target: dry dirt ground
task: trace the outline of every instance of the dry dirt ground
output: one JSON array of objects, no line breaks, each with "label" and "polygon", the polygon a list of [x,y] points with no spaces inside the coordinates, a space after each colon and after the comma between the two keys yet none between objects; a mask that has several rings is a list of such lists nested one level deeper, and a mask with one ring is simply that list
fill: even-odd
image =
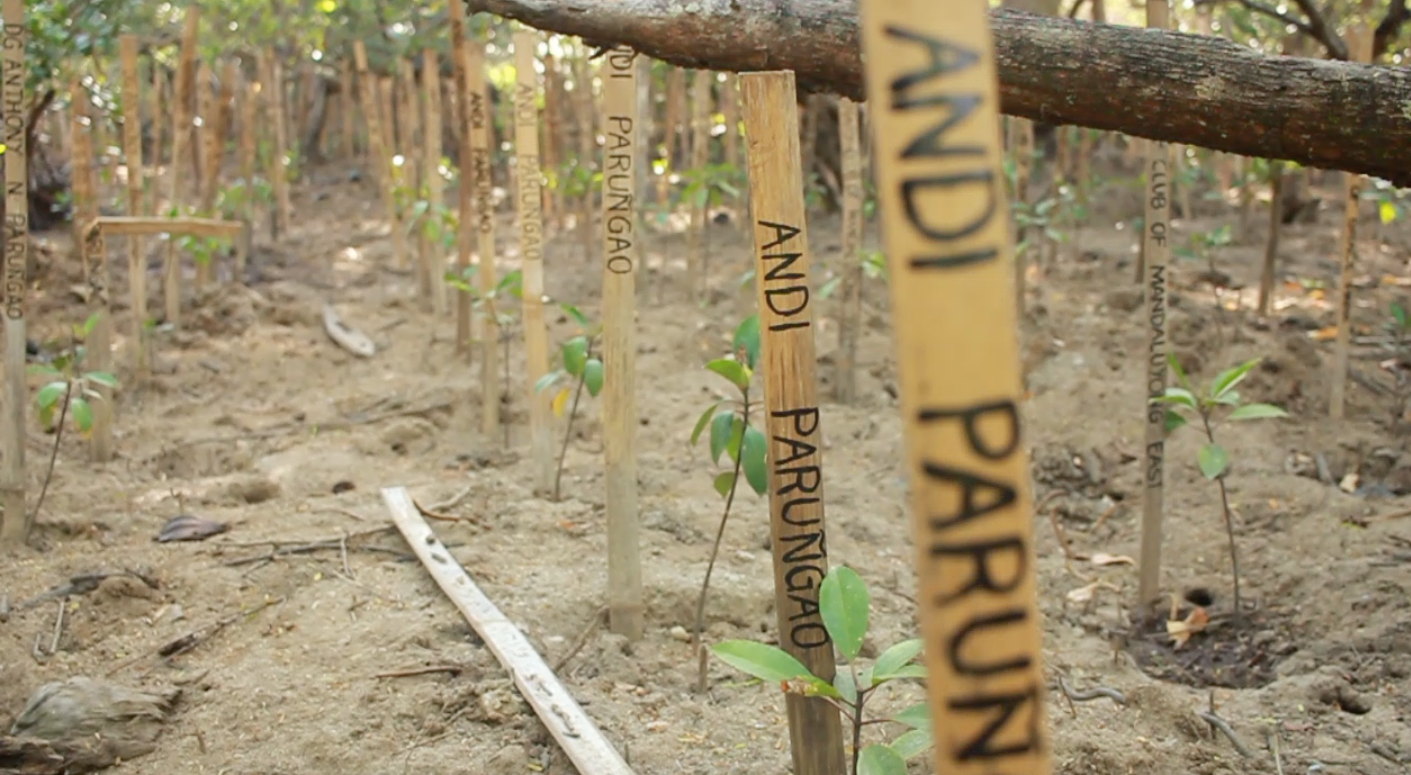
[{"label": "dry dirt ground", "polygon": [[[496,662],[389,526],[378,488],[402,484],[426,505],[469,490],[449,512],[475,521],[433,523],[453,554],[551,664],[568,652],[604,602],[605,548],[597,404],[590,402],[568,454],[563,501],[532,498],[525,441],[520,348],[515,350],[512,442],[479,434],[479,381],[453,354],[452,325],[421,310],[412,276],[388,271],[389,240],[367,189],[330,182],[295,190],[298,224],[277,246],[261,240],[262,281],[188,301],[184,331],[158,334],[158,374],[120,395],[117,461],[91,466],[78,439],[65,439],[33,546],[6,556],[3,589],[13,611],[0,628],[0,716],[6,727],[38,685],[83,674],[141,687],[182,688],[177,710],[152,754],[116,766],[114,773],[567,773],[573,770]],[[1040,510],[1035,516],[1047,669],[1054,687],[1118,689],[1128,700],[1068,703],[1055,688],[1048,706],[1058,771],[1104,775],[1268,772],[1399,773],[1410,768],[1411,520],[1398,519],[1399,496],[1411,488],[1411,462],[1389,398],[1354,383],[1347,422],[1325,420],[1330,347],[1307,334],[1332,320],[1331,309],[1297,280],[1334,278],[1339,206],[1285,233],[1277,313],[1265,323],[1251,313],[1263,229],[1217,253],[1219,267],[1247,285],[1242,310],[1221,309],[1197,262],[1175,260],[1170,332],[1182,359],[1204,378],[1244,357],[1266,356],[1243,393],[1288,407],[1294,419],[1225,428],[1251,629],[1231,634],[1229,561],[1216,491],[1195,469],[1196,436],[1181,430],[1170,445],[1165,589],[1212,596],[1216,625],[1175,652],[1159,636],[1133,631],[1120,609],[1136,584],[1134,568],[1085,560],[1094,553],[1137,555],[1144,321],[1133,273],[1132,231],[1112,224],[1136,213],[1130,187],[1112,186],[1079,240],[1033,280],[1025,347],[1030,393],[1026,418]],[[688,627],[720,510],[705,449],[687,444],[694,417],[720,386],[701,364],[728,351],[727,337],[749,301],[736,288],[750,251],[738,226],[716,225],[710,233],[714,293],[702,304],[668,282],[664,304],[645,291],[640,317],[641,503],[648,634],[637,644],[595,629],[560,674],[591,716],[643,774],[788,772],[787,732],[780,693],[712,662],[708,694],[693,693],[697,661],[672,628]],[[873,588],[873,650],[914,634],[913,574],[884,286],[870,288],[858,403],[824,407],[831,560],[856,568]],[[772,588],[765,502],[748,496],[727,530],[708,615],[710,639],[773,637]],[[1366,242],[1357,323],[1376,335],[1406,267],[1405,241]],[[51,257],[37,306],[36,338],[59,337],[83,312],[64,290],[74,279],[66,238],[43,234]],[[595,314],[600,272],[567,233],[548,247],[548,293]],[[334,347],[318,318],[326,300],[380,345],[375,358],[357,359]],[[163,522],[182,512],[231,523],[229,532],[200,543],[154,543]],[[23,603],[79,574],[126,572],[69,601],[52,655],[58,602]],[[647,245],[654,264],[679,278],[684,238],[658,234]],[[810,237],[820,263],[838,263],[837,219],[815,216]],[[224,620],[230,624],[169,661],[155,657],[163,645]],[[1248,749],[1247,759],[1194,714],[1213,707]],[[32,429],[30,483],[37,491],[51,438]],[[829,318],[818,326],[825,395],[837,329]],[[326,548],[269,559],[272,542],[323,542]],[[1373,347],[1361,346],[1353,368],[1385,382]],[[508,214],[500,229],[504,262],[517,261]],[[1076,558],[1065,563],[1048,514],[1064,529]],[[879,701],[893,710],[920,696],[913,688]],[[1182,235],[1220,224],[1211,217],[1177,225]],[[440,666],[451,669],[401,678],[378,674]],[[1232,209],[1207,201],[1202,209],[1229,220]],[[1069,594],[1102,580],[1088,603]],[[571,330],[555,316],[554,337]]]}]

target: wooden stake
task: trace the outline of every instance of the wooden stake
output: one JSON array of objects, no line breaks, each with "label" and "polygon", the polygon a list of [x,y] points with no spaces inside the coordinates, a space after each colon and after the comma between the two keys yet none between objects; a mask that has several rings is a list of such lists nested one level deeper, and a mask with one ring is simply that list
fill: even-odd
[{"label": "wooden stake", "polygon": [[243,285],[247,280],[247,261],[252,249],[255,213],[253,192],[256,163],[258,128],[256,121],[261,93],[261,85],[257,80],[245,86],[241,103],[240,155],[239,162],[241,178],[246,188],[246,194],[242,199],[242,218],[244,223],[239,245],[236,252],[234,274],[236,283]]},{"label": "wooden stake", "polygon": [[1281,228],[1281,211],[1280,204],[1283,190],[1284,162],[1276,160],[1270,160],[1270,185],[1271,201],[1269,220],[1269,229],[1260,281],[1257,309],[1258,314],[1262,317],[1268,317],[1276,276],[1278,247]]},{"label": "wooden stake", "polygon": [[[71,85],[74,212],[78,230],[77,246],[80,250],[84,276],[88,283],[88,313],[94,324],[86,335],[85,358],[80,368],[85,371],[111,372],[112,321],[108,302],[108,276],[106,246],[102,233],[88,226],[98,214],[97,195],[98,179],[93,163],[93,118],[90,112],[90,98],[80,76],[76,76]],[[92,402],[92,422],[89,444],[90,461],[106,462],[112,458],[112,430],[113,418],[111,390],[95,384],[94,389],[100,391],[100,398]]]},{"label": "wooden stake", "polygon": [[633,771],[597,728],[568,690],[559,681],[525,636],[483,593],[432,530],[405,487],[383,488],[381,495],[399,531],[440,588],[450,599],[512,678],[520,694],[533,709],[578,772],[587,775],[633,775]]},{"label": "wooden stake", "polygon": [[608,564],[609,629],[636,641],[644,634],[644,611],[639,543],[636,431],[638,424],[636,401],[635,277],[638,257],[636,199],[637,167],[642,157],[639,146],[638,103],[635,54],[630,48],[620,47],[607,54],[603,71],[603,255],[603,356],[604,372],[603,417]]},{"label": "wooden stake", "polygon": [[265,48],[265,59],[267,63],[266,94],[266,104],[270,111],[268,115],[274,130],[274,144],[270,170],[271,181],[276,204],[277,222],[276,230],[278,234],[287,234],[292,220],[292,205],[290,200],[288,160],[288,123],[285,105],[285,88],[282,63],[272,48]]},{"label": "wooden stake", "polygon": [[[1356,241],[1361,188],[1363,184],[1363,177],[1349,172],[1343,173],[1346,188],[1345,213],[1340,245],[1341,267],[1338,295],[1334,360],[1330,392],[1329,416],[1335,420],[1343,420],[1346,410],[1346,382],[1350,359],[1351,333],[1352,286],[1356,267]],[[1358,24],[1346,32],[1347,44],[1354,61],[1368,63],[1372,61],[1373,34],[1366,26]],[[1280,202],[1275,201],[1270,204],[1277,212],[1280,208]]]},{"label": "wooden stake", "polygon": [[[176,76],[170,169],[168,212],[182,212],[183,189],[182,162],[186,146],[191,137],[191,88],[192,64],[196,49],[200,10],[195,6],[187,6]],[[175,241],[168,241],[164,269],[164,301],[166,322],[175,328],[180,328],[181,304],[181,271],[180,258],[175,249]]]},{"label": "wooden stake", "polygon": [[[1145,307],[1142,326],[1148,337],[1140,359],[1144,359],[1146,378],[1144,385],[1142,415],[1146,419],[1143,500],[1139,570],[1138,604],[1143,618],[1147,615],[1146,607],[1159,597],[1162,546],[1164,478],[1165,407],[1150,401],[1165,394],[1168,378],[1167,302],[1167,268],[1170,252],[1169,238],[1172,156],[1170,144],[1142,140],[1146,145],[1146,189],[1143,239]],[[1167,0],[1146,0],[1149,28],[1165,29],[1170,21]]]},{"label": "wooden stake", "polygon": [[[444,204],[444,180],[440,171],[442,152],[442,116],[440,100],[440,85],[439,64],[435,50],[428,48],[423,51],[422,72],[422,100],[425,110],[423,149],[423,180],[429,207],[425,217],[439,220]],[[421,259],[428,284],[426,291],[430,294],[433,313],[439,318],[445,315],[447,306],[446,285],[442,276],[444,268],[444,252],[441,244],[431,243],[423,226],[421,241]]]},{"label": "wooden stake", "polygon": [[1020,425],[1021,377],[1009,223],[1002,163],[994,46],[988,28],[988,5],[981,3],[938,4],[927,0],[861,0],[860,25],[882,232],[888,258],[898,357],[899,382],[918,580],[916,596],[936,746],[934,771],[951,775],[1046,775],[1051,771],[1043,696],[1045,687],[1036,587],[1028,458]]},{"label": "wooden stake", "polygon": [[[459,225],[455,271],[460,280],[468,280],[466,273],[471,265],[474,237],[472,226],[474,214],[474,181],[476,157],[471,113],[478,107],[484,124],[483,104],[474,98],[471,83],[475,65],[471,60],[470,50],[475,45],[467,41],[464,10],[460,3],[451,2],[450,7],[450,31],[453,47],[455,81],[458,97],[456,105],[459,143],[458,220]],[[472,349],[472,294],[459,288],[456,292],[456,319],[455,350],[470,364]],[[498,417],[499,393],[490,394],[488,386],[482,384],[483,400],[494,405],[497,425]],[[497,355],[498,341],[491,341],[483,350],[487,358]],[[483,44],[480,44],[481,55],[479,69],[483,71]],[[483,257],[479,272],[484,273]]]},{"label": "wooden stake", "polygon": [[[0,504],[4,509],[0,530],[0,544],[15,546],[27,542],[31,529],[33,516],[27,512],[25,466],[27,392],[26,387],[26,310],[28,279],[26,272],[29,249],[27,128],[22,111],[18,120],[6,121],[4,128],[5,220],[3,232],[5,345],[4,360],[4,398],[0,412]],[[27,106],[25,87],[27,72],[25,54],[28,37],[25,14],[26,0],[3,0],[0,4],[0,14],[3,18],[3,52],[0,56],[5,76],[0,90],[5,106]]]},{"label": "wooden stake", "polygon": [[[593,77],[585,51],[572,59],[576,88],[574,93],[575,109],[580,127],[577,166],[589,174],[596,156],[596,138],[595,103],[593,97]],[[595,253],[591,232],[594,216],[592,187],[586,187],[579,202],[578,230],[580,244],[583,245],[585,259],[590,260]]]},{"label": "wooden stake", "polygon": [[740,133],[740,100],[736,73],[725,73],[725,80],[721,85],[720,105],[725,125],[724,140],[725,162],[732,168],[738,169],[740,165],[739,141]]},{"label": "wooden stake", "polygon": [[395,231],[395,206],[392,174],[389,163],[390,154],[385,146],[385,137],[379,115],[381,111],[376,79],[369,70],[365,46],[361,41],[354,41],[355,63],[362,94],[363,114],[367,127],[369,167],[375,171],[374,177],[380,186],[380,193]]},{"label": "wooden stake", "polygon": [[840,268],[845,286],[845,293],[839,317],[839,355],[834,379],[836,399],[841,403],[852,403],[856,398],[857,350],[861,324],[861,302],[864,277],[861,256],[864,195],[862,177],[858,103],[844,97],[839,99],[838,108],[843,195],[842,208],[842,259]]},{"label": "wooden stake", "polygon": [[492,298],[481,313],[481,347],[482,431],[490,438],[495,438],[501,430],[501,398],[506,389],[502,375],[499,344],[501,335],[497,312],[502,301],[490,297],[497,284],[495,224],[491,154],[494,132],[488,100],[484,41],[471,41],[467,49],[468,68],[467,73],[469,119],[464,125],[470,137],[471,176],[466,184],[472,186],[474,221],[478,237],[477,250],[479,292],[483,298]]},{"label": "wooden stake", "polygon": [[[762,349],[757,372],[765,377],[765,436],[776,441],[768,450],[772,546],[780,646],[801,661],[815,675],[830,682],[835,676],[833,645],[817,608],[817,585],[827,571],[821,450],[823,443],[816,390],[814,329],[810,303],[809,250],[806,232],[796,91],[792,71],[741,74],[751,197]],[[843,735],[838,710],[822,699],[786,694],[794,772],[798,775],[844,775]]]},{"label": "wooden stake", "polygon": [[[138,72],[139,39],[130,33],[119,37],[122,86],[124,152],[128,175],[128,214],[136,217],[143,214],[144,193],[143,189],[144,173],[140,114],[141,94]],[[127,238],[131,316],[130,340],[133,353],[133,368],[139,380],[145,379],[148,373],[149,361],[147,355],[147,274],[141,239],[135,236]]]},{"label": "wooden stake", "polygon": [[353,71],[345,65],[340,75],[342,135],[340,151],[344,158],[350,161],[355,161],[359,159],[357,143],[356,142],[355,115],[357,108],[357,102],[353,77]]},{"label": "wooden stake", "polygon": [[522,317],[525,330],[526,384],[530,410],[531,452],[534,463],[536,493],[551,493],[556,468],[554,452],[550,391],[537,391],[537,382],[548,370],[548,347],[543,296],[544,291],[542,201],[542,175],[538,150],[539,112],[536,104],[537,78],[535,59],[538,36],[534,31],[521,30],[514,33],[514,44],[517,80],[514,95],[516,150],[517,207],[522,267]]},{"label": "wooden stake", "polygon": [[[691,169],[694,174],[703,175],[709,162],[711,88],[713,72],[705,70],[695,70],[691,93],[692,114],[690,139],[691,143]],[[688,240],[688,260],[686,295],[688,299],[698,299],[707,290],[708,274],[705,247],[706,234],[707,202],[695,198],[690,204],[691,219]],[[708,191],[703,188],[698,192],[704,196]]]},{"label": "wooden stake", "polygon": [[[1029,201],[1029,182],[1034,153],[1034,142],[1033,125],[1029,120],[1017,117],[1010,117],[1009,122],[1011,145],[1015,158],[1016,176],[1013,195],[1015,201],[1021,205],[1026,205]],[[1028,239],[1031,229],[1021,226],[1016,229],[1018,242],[1015,248],[1015,290],[1017,307],[1022,317],[1025,306],[1029,246]]]},{"label": "wooden stake", "polygon": [[163,234],[209,238],[233,239],[241,232],[241,222],[197,217],[174,217],[100,216],[91,221],[108,236],[151,236]]},{"label": "wooden stake", "polygon": [[[215,96],[212,91],[211,69],[205,61],[200,61],[197,66],[197,76],[195,87],[198,108],[197,115],[199,125],[197,133],[200,155],[203,161],[199,179],[200,191],[198,208],[202,215],[213,216],[218,175],[213,174],[212,160],[216,153],[215,149],[220,142],[214,120],[215,106]],[[198,256],[196,258],[194,288],[198,295],[205,291],[211,280],[214,256]]]},{"label": "wooden stake", "polygon": [[154,55],[150,60],[152,96],[151,102],[152,130],[153,136],[151,169],[152,183],[148,194],[149,198],[147,209],[152,212],[159,211],[159,183],[163,158],[162,153],[165,133],[164,128],[165,82],[164,71]]},{"label": "wooden stake", "polygon": [[394,77],[389,77],[378,79],[378,93],[382,124],[384,148],[386,156],[382,166],[387,170],[389,218],[391,222],[390,229],[394,267],[405,270],[409,263],[407,236],[405,231],[401,192],[406,190],[406,176],[408,171],[405,157],[399,154],[395,134],[393,89]]}]

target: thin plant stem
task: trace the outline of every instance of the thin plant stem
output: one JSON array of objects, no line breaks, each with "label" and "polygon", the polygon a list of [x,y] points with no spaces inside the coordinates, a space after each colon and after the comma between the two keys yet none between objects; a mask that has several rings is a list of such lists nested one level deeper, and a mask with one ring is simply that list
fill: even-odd
[{"label": "thin plant stem", "polygon": [[[1242,623],[1243,613],[1240,588],[1240,575],[1233,520],[1223,473],[1216,480],[1220,492],[1223,517],[1226,529],[1228,545],[1231,558],[1233,583],[1234,623],[1237,627]],[[1210,444],[1216,444],[1210,420],[1209,408],[1202,406],[1200,411],[1205,432]]]},{"label": "thin plant stem", "polygon": [[32,524],[36,522],[47,493],[55,469],[57,456],[61,443],[66,419],[74,386],[70,380],[65,391],[64,397],[55,431],[55,439],[45,477],[30,520]]},{"label": "thin plant stem", "polygon": [[863,708],[867,693],[858,683],[859,676],[855,663],[850,661],[848,666],[852,676],[855,693],[854,712],[851,719],[853,723],[853,746],[851,771],[853,775],[857,775],[860,756],[861,742],[863,723]]},{"label": "thin plant stem", "polygon": [[[704,692],[706,687],[707,672],[703,649],[703,635],[705,611],[710,581],[738,486],[742,467],[743,449],[743,432],[740,447],[736,452],[733,477],[711,552],[698,600],[696,612],[694,637],[697,650],[702,655],[698,680],[698,691]],[[748,429],[750,405],[748,389],[743,389],[742,423]]]},{"label": "thin plant stem", "polygon": [[574,421],[586,380],[585,378],[586,368],[583,374],[579,374],[573,400],[568,417],[562,446],[558,462],[558,466],[554,484],[553,499],[556,502],[560,500],[560,486],[563,473],[566,454],[572,434]]}]

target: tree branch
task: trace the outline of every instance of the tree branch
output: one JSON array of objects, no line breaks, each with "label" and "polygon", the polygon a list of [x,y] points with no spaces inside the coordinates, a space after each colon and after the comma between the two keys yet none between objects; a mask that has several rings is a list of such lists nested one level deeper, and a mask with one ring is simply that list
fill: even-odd
[{"label": "tree branch", "polygon": [[[1411,186],[1411,72],[1351,63],[1290,57],[1267,57],[1221,38],[1101,24],[998,9],[991,12],[1003,112],[1047,123],[1078,125],[1162,141],[1189,144],[1252,157],[1282,159],[1317,168],[1345,170],[1384,178],[1399,186]],[[468,12],[492,12],[546,30],[582,37],[592,45],[625,44],[642,53],[682,66],[726,71],[793,70],[801,90],[832,92],[860,101],[863,96],[855,0],[538,0],[466,0]]]},{"label": "tree branch", "polygon": [[[1251,11],[1276,20],[1294,27],[1304,34],[1317,38],[1313,29],[1308,23],[1289,14],[1281,12],[1276,8],[1258,0],[1234,0],[1240,5]],[[1195,6],[1216,5],[1219,0],[1198,0]]]},{"label": "tree branch", "polygon": [[1385,16],[1375,29],[1373,52],[1373,61],[1379,59],[1390,47],[1399,35],[1403,24],[1408,18],[1408,8],[1405,0],[1393,0],[1390,5]]},{"label": "tree branch", "polygon": [[1328,26],[1325,19],[1312,0],[1294,0],[1297,5],[1307,18],[1309,34],[1321,43],[1328,52],[1331,58],[1342,60],[1349,60],[1349,53],[1346,43],[1339,35]]}]

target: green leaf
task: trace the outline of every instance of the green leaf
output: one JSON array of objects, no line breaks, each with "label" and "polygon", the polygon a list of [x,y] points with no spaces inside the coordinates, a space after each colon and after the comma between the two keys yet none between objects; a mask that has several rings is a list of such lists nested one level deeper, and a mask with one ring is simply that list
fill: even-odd
[{"label": "green leaf", "polygon": [[561,370],[556,370],[540,377],[535,383],[534,389],[536,393],[541,392],[554,384],[563,376],[564,372]]},{"label": "green leaf", "polygon": [[735,473],[732,471],[727,471],[716,476],[713,482],[714,489],[723,497],[727,497],[732,488],[735,486]]},{"label": "green leaf", "polygon": [[872,744],[863,748],[859,756],[857,767],[857,775],[907,775],[907,767],[905,759],[896,751],[889,746],[881,744]]},{"label": "green leaf", "polygon": [[591,396],[598,396],[604,384],[604,366],[601,360],[594,358],[589,358],[584,365],[583,379],[586,387]]},{"label": "green leaf", "polygon": [[692,431],[690,439],[690,443],[694,445],[698,442],[702,433],[709,423],[722,402],[717,401],[706,408],[698,419]]},{"label": "green leaf", "polygon": [[1162,403],[1177,404],[1186,406],[1192,409],[1198,409],[1198,402],[1194,394],[1186,388],[1172,386],[1166,388],[1163,395],[1152,399],[1152,403]]},{"label": "green leaf", "polygon": [[1408,326],[1408,314],[1406,308],[1399,303],[1394,302],[1390,306],[1390,313],[1399,328],[1405,330]]},{"label": "green leaf", "polygon": [[857,699],[857,686],[854,680],[851,670],[841,667],[837,669],[833,683],[834,687],[845,701],[850,704],[855,704]]},{"label": "green leaf", "polygon": [[750,376],[744,365],[730,358],[715,359],[706,364],[707,369],[720,375],[725,378],[742,391],[748,389],[750,384]]},{"label": "green leaf", "polygon": [[1187,419],[1178,412],[1168,409],[1165,412],[1164,429],[1167,434],[1187,424]]},{"label": "green leaf", "polygon": [[756,368],[761,348],[761,340],[759,316],[755,314],[743,320],[737,328],[732,340],[732,346],[736,354],[743,349],[746,354],[746,365],[752,370]]},{"label": "green leaf", "polygon": [[822,582],[819,593],[819,610],[826,629],[844,657],[850,661],[855,660],[859,654],[869,625],[870,598],[866,584],[854,570],[845,566],[837,566],[829,571]]},{"label": "green leaf", "polygon": [[586,329],[591,327],[591,323],[585,314],[575,306],[570,304],[563,304],[561,307],[569,317],[570,317],[582,327]]},{"label": "green leaf", "polygon": [[1289,417],[1288,413],[1281,408],[1270,404],[1260,403],[1251,403],[1235,408],[1226,418],[1230,420],[1246,420]]},{"label": "green leaf", "polygon": [[748,482],[757,495],[765,495],[768,490],[767,453],[767,442],[763,434],[753,426],[749,426],[745,430],[743,438],[741,463]]},{"label": "green leaf", "polygon": [[[719,463],[719,459],[722,453],[730,449],[733,438],[737,433],[736,422],[738,418],[734,411],[728,410],[716,415],[711,423],[710,440],[710,451],[713,462]],[[735,454],[731,454],[732,460]]]},{"label": "green leaf", "polygon": [[562,355],[565,371],[576,378],[581,375],[587,358],[588,350],[588,339],[583,336],[577,336],[566,341],[562,348]]},{"label": "green leaf", "polygon": [[1177,380],[1181,386],[1186,388],[1190,393],[1190,386],[1188,377],[1179,362],[1174,351],[1168,352],[1167,359],[1168,365],[1177,376]]},{"label": "green leaf", "polygon": [[1198,464],[1203,475],[1208,479],[1212,480],[1217,479],[1224,474],[1227,469],[1229,461],[1228,454],[1224,448],[1218,444],[1210,443],[1202,447],[1198,454]]},{"label": "green leaf", "polygon": [[67,391],[68,387],[68,383],[61,381],[56,381],[44,385],[38,392],[36,399],[37,404],[40,409],[44,409],[54,407],[63,397]]},{"label": "green leaf", "polygon": [[890,679],[896,671],[916,658],[923,651],[923,641],[918,638],[902,641],[890,647],[877,657],[873,669],[873,683],[879,683]]},{"label": "green leaf", "polygon": [[934,743],[932,732],[928,729],[914,729],[900,735],[890,743],[890,747],[895,751],[905,760],[909,760],[924,753],[932,747]]},{"label": "green leaf", "polygon": [[1211,387],[1210,395],[1217,400],[1245,378],[1250,370],[1260,362],[1261,358],[1255,358],[1224,371],[1217,375],[1213,381]]},{"label": "green leaf", "polygon": [[93,420],[92,408],[88,401],[82,398],[73,398],[70,402],[69,412],[72,417],[76,427],[82,432],[86,433],[92,428]]},{"label": "green leaf", "polygon": [[927,702],[920,702],[894,715],[890,720],[917,729],[923,729],[928,730],[932,728],[932,715]]},{"label": "green leaf", "polygon": [[30,364],[27,369],[27,374],[38,376],[62,376],[61,371],[53,366],[48,364]]},{"label": "green leaf", "polygon": [[829,299],[841,284],[843,276],[837,276],[830,279],[823,284],[819,291],[819,299]]},{"label": "green leaf", "polygon": [[794,657],[778,647],[750,640],[727,640],[712,646],[711,650],[723,661],[741,671],[766,681],[780,682],[802,678],[815,678],[807,668]]},{"label": "green leaf", "polygon": [[929,676],[925,665],[917,663],[912,663],[903,666],[891,674],[890,680],[902,680],[907,679],[924,680]]},{"label": "green leaf", "polygon": [[83,376],[85,380],[91,382],[113,389],[117,389],[119,385],[118,381],[115,376],[109,373],[100,371],[88,371]]}]

